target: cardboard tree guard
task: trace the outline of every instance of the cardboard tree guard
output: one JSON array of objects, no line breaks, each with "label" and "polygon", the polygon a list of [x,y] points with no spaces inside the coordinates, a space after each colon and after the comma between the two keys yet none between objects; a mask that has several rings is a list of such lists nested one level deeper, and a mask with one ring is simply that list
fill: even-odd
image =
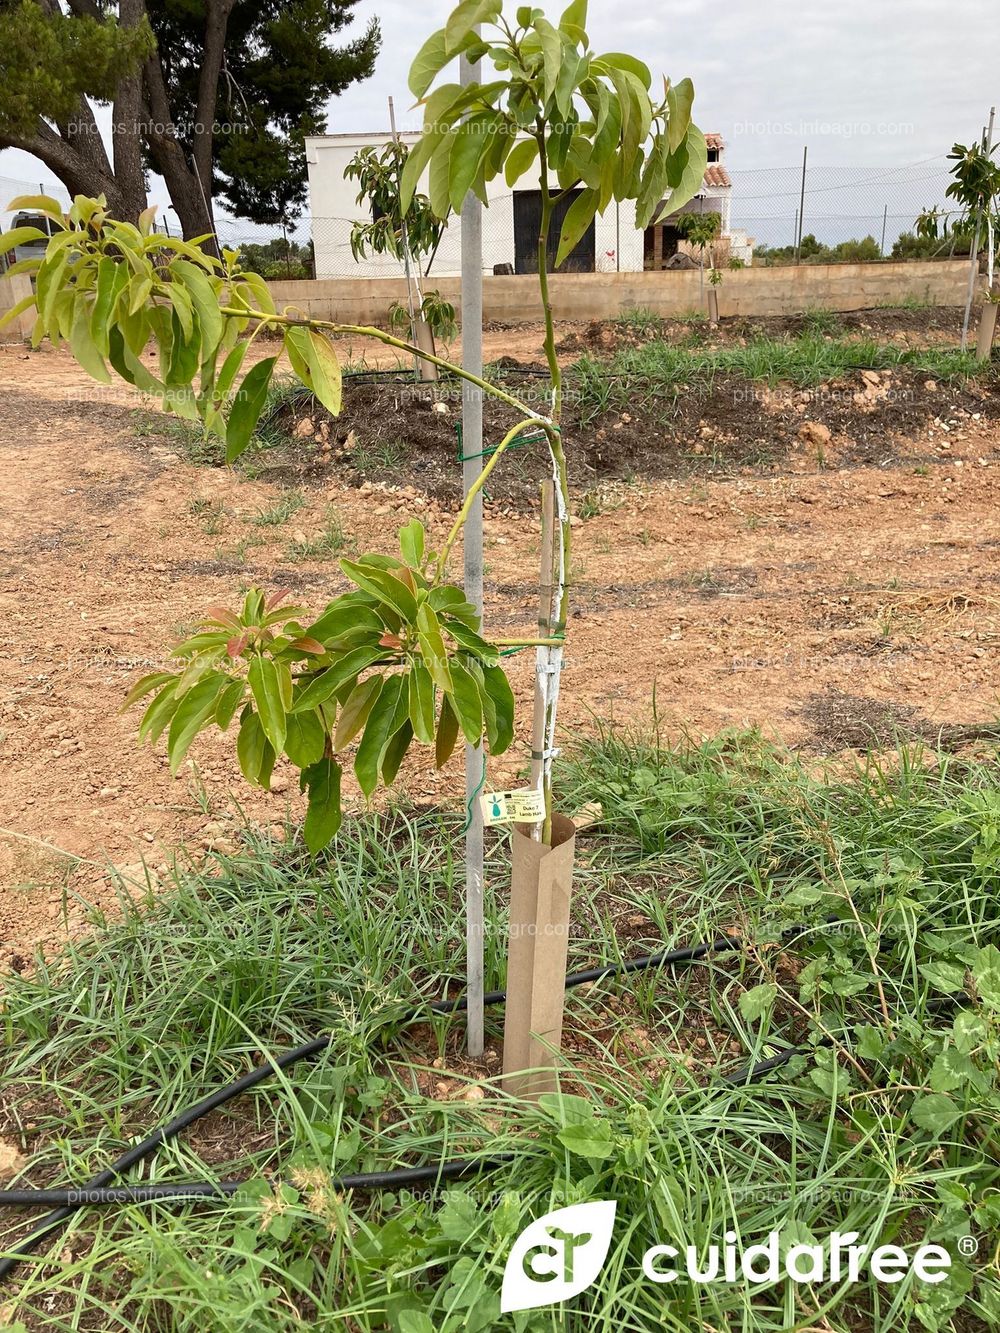
[{"label": "cardboard tree guard", "polygon": [[528,825],[514,825],[512,836],[512,876],[503,1060],[504,1089],[518,1096],[532,1098],[556,1089],[555,1062],[561,1044],[576,826],[565,816],[552,814],[552,845],[532,841]]}]

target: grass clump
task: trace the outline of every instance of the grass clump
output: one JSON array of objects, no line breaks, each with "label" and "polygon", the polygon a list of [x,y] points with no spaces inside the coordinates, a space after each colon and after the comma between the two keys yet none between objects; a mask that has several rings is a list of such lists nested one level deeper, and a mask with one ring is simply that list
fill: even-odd
[{"label": "grass clump", "polygon": [[[332,1043],[317,1060],[279,1075],[161,1152],[148,1172],[155,1180],[250,1177],[232,1202],[85,1211],[21,1270],[8,1298],[8,1317],[47,1329],[210,1330],[526,1330],[713,1329],[961,1330],[996,1327],[1000,1289],[989,1237],[1000,1223],[1000,953],[995,949],[998,884],[996,766],[917,751],[860,759],[856,774],[825,778],[751,734],[668,748],[647,737],[607,732],[582,746],[565,767],[564,806],[600,801],[604,821],[579,839],[570,964],[574,969],[736,929],[752,944],[746,951],[568,993],[563,1094],[531,1107],[504,1097],[491,1070],[461,1064],[457,1020],[401,1028],[399,1015],[417,998],[456,994],[463,969],[461,816],[389,814],[346,821],[330,853],[314,862],[293,842],[246,829],[240,853],[178,870],[162,896],[124,897],[120,920],[95,919],[93,934],[4,988],[4,1134],[30,1162],[21,1183],[78,1183],[139,1134],[260,1059],[328,1029]],[[747,1246],[778,1230],[782,1246],[852,1230],[867,1244],[940,1242],[955,1256],[946,1282],[838,1285],[649,1283],[640,1268],[648,1246],[718,1244],[729,1229]],[[619,1219],[602,1279],[563,1308],[501,1317],[498,1286],[513,1237],[551,1207],[615,1198]],[[515,1151],[516,1163],[449,1188],[391,1195],[341,1194],[332,1183],[337,1174]],[[487,869],[487,987],[503,985],[505,848],[490,843]],[[803,1051],[762,1083],[728,1084],[721,1076],[793,1044]],[[979,1259],[960,1259],[957,1242],[979,1236]],[[503,1014],[489,1010],[488,1036],[495,1051]],[[794,941],[780,933],[793,922],[805,928]]]},{"label": "grass clump", "polygon": [[695,387],[710,393],[717,377],[728,376],[772,384],[785,380],[800,388],[811,387],[865,367],[881,371],[907,366],[942,380],[960,379],[984,373],[973,354],[950,348],[907,349],[878,343],[874,338],[832,338],[813,328],[794,338],[777,338],[762,333],[739,343],[709,346],[699,342],[673,343],[656,340],[633,347],[620,348],[606,361],[584,356],[569,369],[569,381],[582,422],[587,423],[607,411],[633,409],[637,403],[652,411],[672,408],[682,390]]},{"label": "grass clump", "polygon": [[306,505],[306,497],[300,490],[292,489],[284,492],[270,505],[263,507],[250,521],[257,526],[281,526]]},{"label": "grass clump", "polygon": [[316,534],[293,540],[287,547],[286,558],[298,562],[309,560],[324,560],[329,559],[350,548],[351,541],[339,516],[333,508],[328,508],[325,514],[322,529]]}]

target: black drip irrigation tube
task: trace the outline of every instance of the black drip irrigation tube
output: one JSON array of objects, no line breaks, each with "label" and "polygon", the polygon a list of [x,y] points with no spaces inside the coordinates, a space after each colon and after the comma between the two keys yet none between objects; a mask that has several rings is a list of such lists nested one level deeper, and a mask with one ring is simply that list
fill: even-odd
[{"label": "black drip irrigation tube", "polygon": [[[112,1185],[124,1172],[150,1156],[192,1124],[278,1072],[326,1051],[335,1035],[331,1032],[275,1056],[184,1110],[136,1144],[82,1186],[63,1189],[13,1189],[0,1191],[0,1208],[50,1207],[54,1208],[0,1260],[0,1282],[56,1227],[86,1205],[123,1205],[156,1202],[208,1202],[235,1196],[247,1183],[247,1179],[168,1184]],[[516,1154],[498,1154],[484,1158],[461,1158],[437,1164],[338,1177],[329,1182],[336,1190],[386,1191],[459,1178],[501,1168],[516,1160]],[[743,950],[742,937],[723,935],[712,940],[566,975],[566,990],[603,979],[695,961],[714,954]],[[812,1047],[790,1045],[768,1058],[720,1077],[720,1083],[731,1086],[752,1082],[785,1065],[797,1055],[807,1054]],[[461,997],[413,1006],[400,1017],[401,1026],[426,1018],[428,1014],[451,1015],[467,1011],[468,1001]],[[782,940],[794,940],[813,928],[804,924],[782,931]],[[483,996],[486,1006],[503,1006],[507,992],[492,991]]]}]

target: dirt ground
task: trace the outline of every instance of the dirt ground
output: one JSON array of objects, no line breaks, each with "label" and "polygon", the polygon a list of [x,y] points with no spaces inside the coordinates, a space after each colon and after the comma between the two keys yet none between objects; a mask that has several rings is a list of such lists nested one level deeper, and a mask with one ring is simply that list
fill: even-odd
[{"label": "dirt ground", "polygon": [[[389,548],[398,525],[417,513],[440,538],[452,516],[449,494],[360,479],[349,458],[335,458],[296,480],[295,510],[282,519],[275,506],[289,498],[287,475],[262,467],[248,475],[190,462],[175,427],[120,385],[107,389],[90,381],[65,353],[0,347],[0,601],[5,629],[0,649],[0,967],[24,968],[36,943],[51,944],[81,927],[85,901],[112,908],[121,882],[155,878],[183,842],[194,855],[229,847],[239,813],[278,826],[301,811],[291,768],[277,768],[272,794],[252,792],[243,783],[227,738],[202,738],[180,778],[170,779],[164,753],[137,746],[137,715],[117,712],[128,683],[155,666],[205,606],[233,601],[250,583],[288,588],[314,608],[344,587],[336,550]],[[667,736],[755,724],[791,743],[828,753],[902,731],[931,736],[938,727],[994,721],[998,713],[1000,621],[1000,439],[995,404],[923,386],[929,409],[860,459],[839,427],[821,451],[794,435],[783,463],[659,477],[586,478],[577,489],[572,578],[574,585],[561,718],[564,738],[600,719],[649,723],[654,689],[660,725]],[[510,636],[532,633],[539,543],[530,517],[494,502],[486,518],[487,627]],[[497,786],[509,784],[524,767],[532,657],[511,658],[520,722],[517,744],[490,771]],[[459,797],[461,760],[436,777],[415,761],[403,775],[406,794],[419,802]],[[542,354],[538,330],[488,332],[485,352],[531,362]],[[800,427],[813,420],[808,400],[793,407]],[[882,392],[858,374],[852,393]],[[460,468],[449,444],[444,466]],[[583,327],[563,335],[587,340]]]}]

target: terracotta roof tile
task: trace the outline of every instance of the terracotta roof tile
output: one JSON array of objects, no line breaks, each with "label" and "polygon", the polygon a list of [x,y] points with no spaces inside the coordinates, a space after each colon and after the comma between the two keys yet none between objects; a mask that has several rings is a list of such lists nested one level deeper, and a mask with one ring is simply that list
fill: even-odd
[{"label": "terracotta roof tile", "polygon": [[722,135],[718,133],[706,132],[705,137],[708,148],[722,149],[724,146]]},{"label": "terracotta roof tile", "polygon": [[703,179],[705,184],[712,187],[730,187],[732,183],[729,175],[724,166],[716,164],[709,164],[706,168]]}]

